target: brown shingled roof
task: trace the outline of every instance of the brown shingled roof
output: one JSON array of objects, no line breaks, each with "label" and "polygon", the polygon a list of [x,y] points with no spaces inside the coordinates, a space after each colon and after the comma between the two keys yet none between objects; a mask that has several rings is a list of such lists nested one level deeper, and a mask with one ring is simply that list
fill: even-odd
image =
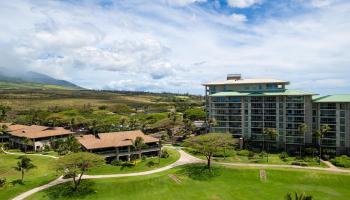
[{"label": "brown shingled roof", "polygon": [[144,143],[149,143],[156,142],[160,141],[158,139],[144,134],[142,131],[138,130],[134,131],[115,132],[107,133],[102,133],[98,134],[98,138],[93,135],[85,135],[77,137],[78,141],[87,149],[96,149],[100,148],[117,147],[128,146],[132,145],[134,140],[138,137],[142,137],[144,139]]},{"label": "brown shingled roof", "polygon": [[29,126],[23,125],[8,125],[9,133],[11,135],[19,137],[24,137],[33,139],[37,138],[52,137],[54,136],[69,135],[74,133],[69,130],[65,129],[62,127],[49,127],[34,125]]}]

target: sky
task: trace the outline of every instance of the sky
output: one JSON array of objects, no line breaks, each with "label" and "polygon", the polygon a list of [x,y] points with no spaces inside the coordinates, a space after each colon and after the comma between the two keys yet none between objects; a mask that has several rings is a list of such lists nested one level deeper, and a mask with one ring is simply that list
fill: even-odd
[{"label": "sky", "polygon": [[229,73],[240,73],[245,78],[273,78],[291,81],[289,88],[304,90],[321,94],[350,93],[350,0],[114,0],[12,0],[0,2],[0,67],[20,71],[33,71],[43,73],[59,79],[65,79],[86,88],[99,89],[163,92],[172,92],[204,94],[203,83],[219,80],[224,80]]}]

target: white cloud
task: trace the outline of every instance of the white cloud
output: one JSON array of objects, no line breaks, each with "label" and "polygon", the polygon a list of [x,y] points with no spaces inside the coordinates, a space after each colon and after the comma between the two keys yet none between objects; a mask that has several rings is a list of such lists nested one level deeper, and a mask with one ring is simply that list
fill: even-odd
[{"label": "white cloud", "polygon": [[171,5],[184,6],[189,5],[194,3],[198,3],[205,2],[208,0],[164,0]]},{"label": "white cloud", "polygon": [[228,5],[232,7],[243,8],[247,8],[256,4],[261,3],[261,0],[227,0]]},{"label": "white cloud", "polygon": [[245,22],[247,21],[247,17],[246,16],[241,14],[237,14],[233,13],[230,17],[231,18],[233,22],[239,22],[237,23]]}]

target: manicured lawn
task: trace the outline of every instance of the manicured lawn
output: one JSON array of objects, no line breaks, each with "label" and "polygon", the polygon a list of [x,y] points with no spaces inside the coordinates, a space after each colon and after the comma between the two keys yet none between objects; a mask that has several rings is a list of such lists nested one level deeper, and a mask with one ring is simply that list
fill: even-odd
[{"label": "manicured lawn", "polygon": [[38,166],[37,167],[25,173],[24,184],[12,184],[13,181],[20,179],[21,173],[12,168],[15,167],[18,160],[19,155],[12,155],[0,154],[0,177],[5,177],[7,180],[7,185],[0,189],[0,199],[5,200],[15,196],[32,188],[45,184],[54,179],[58,177],[56,173],[53,169],[53,164],[55,160],[52,158],[43,157],[27,155],[32,160],[34,165]]},{"label": "manicured lawn", "polygon": [[283,200],[286,193],[295,191],[304,192],[311,195],[318,200],[329,200],[333,199],[342,200],[346,200],[350,199],[350,191],[348,187],[350,183],[350,175],[338,174],[333,174],[317,171],[270,169],[266,170],[267,181],[260,180],[259,173],[259,169],[245,168],[229,168],[216,166],[213,171],[213,175],[208,175],[201,165],[190,165],[181,167],[157,174],[147,176],[105,179],[84,180],[82,187],[78,192],[72,192],[69,188],[70,184],[60,185],[38,193],[30,197],[31,200],[54,199],[83,199],[87,200],[102,199],[110,199],[137,200],[141,199],[164,200],[162,199],[171,200],[213,199],[242,200],[252,199],[257,200]]},{"label": "manicured lawn", "polygon": [[[259,157],[258,153],[255,154],[254,158],[248,158],[248,156],[246,156],[238,155],[235,151],[233,152],[228,152],[226,157],[224,158],[223,156],[217,157],[213,157],[213,161],[217,162],[238,163],[249,163],[268,164],[289,165],[290,165],[295,161],[300,161],[305,163],[309,166],[318,167],[327,167],[327,165],[323,163],[319,164],[317,160],[315,159],[309,158],[306,160],[299,160],[295,157],[289,157],[284,160],[283,160],[278,156],[281,154],[277,154],[269,153],[268,157],[269,161],[267,163],[267,159],[266,156],[262,158]],[[189,148],[184,148],[184,150],[192,155],[193,155],[202,159],[206,158],[195,151]]]},{"label": "manicured lawn", "polygon": [[[161,158],[160,160],[160,164],[158,164],[159,158],[157,157],[149,158],[144,161],[137,161],[135,166],[134,167],[130,167],[114,166],[109,164],[105,164],[101,166],[92,169],[86,174],[95,175],[108,174],[129,173],[147,171],[158,168],[163,167],[175,162],[180,158],[180,154],[176,151],[171,149],[167,149],[169,156],[168,158]],[[155,165],[150,166],[149,163],[154,161]]]}]

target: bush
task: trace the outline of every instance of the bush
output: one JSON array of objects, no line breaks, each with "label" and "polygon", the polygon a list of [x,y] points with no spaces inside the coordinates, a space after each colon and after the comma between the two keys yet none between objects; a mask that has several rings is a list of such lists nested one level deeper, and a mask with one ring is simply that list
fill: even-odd
[{"label": "bush", "polygon": [[249,151],[248,155],[248,159],[253,159],[255,157],[255,153],[253,151]]},{"label": "bush", "polygon": [[142,155],[141,158],[142,161],[146,161],[147,157],[144,155]]},{"label": "bush", "polygon": [[124,163],[120,160],[115,159],[115,161],[114,159],[111,163],[111,165],[116,166],[120,166]]},{"label": "bush", "polygon": [[281,160],[286,161],[287,161],[288,155],[286,152],[282,152],[282,154],[281,152],[279,156]]},{"label": "bush", "polygon": [[161,158],[168,158],[170,155],[167,150],[162,150],[161,153]]},{"label": "bush", "polygon": [[326,154],[323,154],[322,157],[322,159],[328,161],[330,159],[330,155]]},{"label": "bush", "polygon": [[150,160],[147,164],[148,167],[151,167],[157,164],[155,162],[151,160],[151,162]]},{"label": "bush", "polygon": [[0,187],[1,187],[5,186],[6,182],[6,178],[1,178],[0,176]]},{"label": "bush", "polygon": [[250,152],[249,150],[241,150],[237,152],[237,155],[242,156],[248,156]]},{"label": "bush", "polygon": [[348,156],[344,155],[343,156],[337,157],[333,159],[331,159],[332,164],[333,164],[340,167],[350,168],[350,158]]},{"label": "bush", "polygon": [[296,161],[294,161],[290,164],[298,166],[306,166],[304,167],[308,166],[308,164],[304,162]]}]

